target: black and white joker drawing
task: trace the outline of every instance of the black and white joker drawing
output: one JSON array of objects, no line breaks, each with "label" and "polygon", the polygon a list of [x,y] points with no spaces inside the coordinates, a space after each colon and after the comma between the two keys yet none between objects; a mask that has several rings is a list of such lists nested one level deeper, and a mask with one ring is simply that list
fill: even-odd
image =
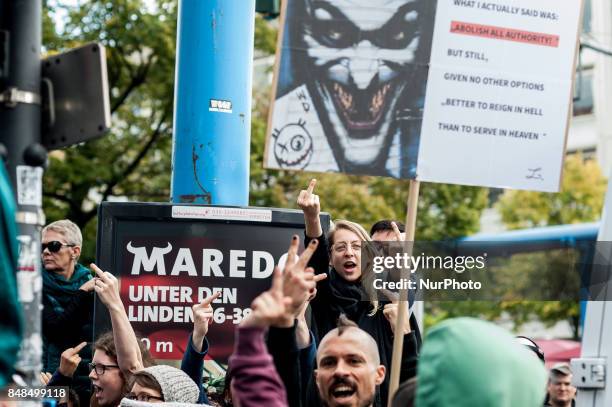
[{"label": "black and white joker drawing", "polygon": [[383,175],[406,178],[415,178],[419,142],[436,4],[436,0],[290,0],[287,7],[277,90],[269,144],[268,166],[280,168],[320,171],[337,171],[358,174]]}]

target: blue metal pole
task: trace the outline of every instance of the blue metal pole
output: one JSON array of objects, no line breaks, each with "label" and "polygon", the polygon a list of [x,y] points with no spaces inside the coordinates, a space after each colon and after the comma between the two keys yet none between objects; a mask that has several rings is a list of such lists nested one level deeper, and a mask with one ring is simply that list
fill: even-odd
[{"label": "blue metal pole", "polygon": [[175,203],[199,203],[244,206],[248,205],[250,144],[251,98],[254,37],[255,0],[180,0],[178,27],[174,117],[173,161],[171,200]]}]

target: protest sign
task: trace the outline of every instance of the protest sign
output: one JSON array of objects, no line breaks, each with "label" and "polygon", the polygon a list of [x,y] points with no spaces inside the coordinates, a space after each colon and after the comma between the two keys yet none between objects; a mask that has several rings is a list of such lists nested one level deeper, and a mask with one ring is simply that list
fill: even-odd
[{"label": "protest sign", "polygon": [[540,1],[536,3],[522,0],[489,2],[469,0],[453,0],[437,10],[419,157],[418,179],[422,180],[557,192],[561,181],[561,171],[570,111],[577,40],[582,2]]},{"label": "protest sign", "polygon": [[391,0],[333,1],[288,0],[284,6],[278,50],[272,109],[270,113],[264,165],[269,168],[391,176],[427,181],[548,191],[558,191],[569,117],[582,2],[539,1],[536,6],[528,0],[473,0]]},{"label": "protest sign", "polygon": [[[138,203],[103,203],[100,208],[97,254],[99,267],[116,275],[120,283],[120,295],[134,330],[142,335],[154,359],[181,359],[193,326],[192,305],[219,291],[221,296],[213,302],[214,314],[207,337],[211,344],[209,356],[218,361],[225,362],[232,351],[235,326],[250,313],[250,302],[260,293],[268,289],[274,266],[284,262],[292,234],[303,236],[304,225],[302,212],[294,210],[258,208],[234,208],[206,206]],[[110,321],[104,306],[97,301],[95,311],[95,337],[110,329]],[[329,224],[329,215],[323,215],[322,223],[326,229]]]}]

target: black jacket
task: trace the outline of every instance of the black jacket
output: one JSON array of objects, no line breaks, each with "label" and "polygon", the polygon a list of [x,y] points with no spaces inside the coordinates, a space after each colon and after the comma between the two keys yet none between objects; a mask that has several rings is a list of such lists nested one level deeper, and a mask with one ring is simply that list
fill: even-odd
[{"label": "black jacket", "polygon": [[[66,349],[75,346],[84,341],[91,343],[93,336],[93,329],[92,320],[94,296],[92,292],[86,292],[82,290],[78,290],[73,294],[63,299],[64,312],[56,312],[51,301],[51,294],[43,292],[42,330],[44,339],[43,354],[43,368],[45,372],[55,372],[59,367],[61,353]],[[91,396],[91,386],[87,364],[92,360],[92,352],[91,347],[88,343],[79,353],[81,359],[74,376],[72,386],[79,396],[81,403],[85,403]]]}]

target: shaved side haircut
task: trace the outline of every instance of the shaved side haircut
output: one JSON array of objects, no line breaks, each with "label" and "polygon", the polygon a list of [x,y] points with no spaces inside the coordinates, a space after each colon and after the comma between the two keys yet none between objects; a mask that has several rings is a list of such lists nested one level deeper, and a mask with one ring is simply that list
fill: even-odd
[{"label": "shaved side haircut", "polygon": [[344,314],[340,314],[337,324],[337,328],[330,331],[324,336],[319,345],[317,353],[317,357],[319,355],[319,351],[324,347],[325,342],[334,336],[350,335],[352,333],[358,336],[363,345],[363,349],[371,356],[372,360],[376,365],[380,364],[380,357],[377,343],[371,335],[359,327],[355,322],[351,320]]},{"label": "shaved side haircut", "polygon": [[344,313],[341,313],[338,319],[337,324],[338,336],[342,335],[346,329],[351,328],[359,328],[357,324],[353,321],[348,318]]}]

